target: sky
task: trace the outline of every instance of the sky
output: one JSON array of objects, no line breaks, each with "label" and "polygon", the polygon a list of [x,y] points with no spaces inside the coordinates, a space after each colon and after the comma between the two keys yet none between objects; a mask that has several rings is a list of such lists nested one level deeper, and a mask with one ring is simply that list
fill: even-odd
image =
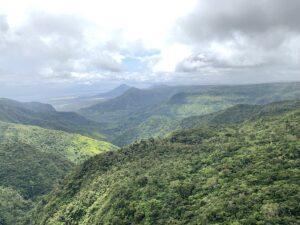
[{"label": "sky", "polygon": [[232,84],[289,81],[300,80],[300,0],[135,0],[0,0],[0,96],[29,99],[70,95],[80,95],[105,91],[123,83],[140,87],[162,84],[178,85],[187,84]]}]

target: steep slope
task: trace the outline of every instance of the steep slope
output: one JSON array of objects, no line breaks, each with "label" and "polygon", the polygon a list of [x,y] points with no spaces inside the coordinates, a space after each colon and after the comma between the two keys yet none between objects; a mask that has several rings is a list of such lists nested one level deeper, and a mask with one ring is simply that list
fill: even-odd
[{"label": "steep slope", "polygon": [[3,225],[14,225],[22,222],[22,219],[26,214],[29,210],[33,208],[34,204],[31,200],[25,199],[23,197],[19,192],[14,189],[10,187],[4,187],[0,186],[0,224]]},{"label": "steep slope", "polygon": [[24,103],[18,102],[13,100],[0,98],[0,121],[23,124],[28,125],[34,125],[50,129],[60,130],[73,133],[77,133],[92,137],[98,139],[104,139],[104,137],[101,133],[101,125],[93,121],[91,121],[75,113],[71,112],[57,112],[51,105],[33,102],[29,103]]},{"label": "steep slope", "polygon": [[59,178],[63,176],[71,167],[84,161],[90,157],[104,151],[115,149],[115,147],[107,142],[99,141],[83,136],[76,134],[71,134],[61,131],[57,131],[45,129],[38,127],[0,122],[0,180],[2,186],[8,186],[17,187],[25,197],[30,198],[43,194],[51,189],[52,184]]},{"label": "steep slope", "polygon": [[1,122],[0,123],[0,199],[10,199],[9,203],[0,203],[0,218],[1,224],[10,225],[16,224],[10,221],[19,219],[17,215],[21,216],[32,206],[32,202],[28,199],[34,200],[40,196],[49,192],[57,181],[63,177],[76,165],[99,153],[116,149],[116,147],[106,142],[96,140],[76,134],[71,134],[61,131],[57,131],[45,129],[37,127]]},{"label": "steep slope", "polygon": [[299,208],[299,166],[300,132],[299,128],[300,113],[299,108],[279,116],[272,116],[241,124],[219,128],[205,127],[176,132],[167,139],[142,141],[115,152],[110,152],[96,156],[86,162],[39,204],[27,220],[27,224],[90,224],[116,225],[129,224],[194,224],[297,224]]},{"label": "steep slope", "polygon": [[141,138],[145,138],[163,136],[176,128],[181,120],[188,117],[208,114],[229,108],[237,104],[265,104],[276,101],[300,99],[300,82],[296,83],[283,83],[229,86],[200,86],[166,87],[161,87],[157,89],[146,90],[132,89],[121,96],[115,99],[82,110],[80,113],[88,118],[103,122],[102,130],[111,142],[119,146],[123,146]]}]

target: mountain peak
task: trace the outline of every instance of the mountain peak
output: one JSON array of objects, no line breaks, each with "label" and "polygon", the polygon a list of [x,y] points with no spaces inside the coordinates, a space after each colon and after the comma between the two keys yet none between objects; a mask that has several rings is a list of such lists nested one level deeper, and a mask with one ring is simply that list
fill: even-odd
[{"label": "mountain peak", "polygon": [[127,88],[127,89],[132,87],[126,84],[122,84],[115,88],[116,89],[123,88]]},{"label": "mountain peak", "polygon": [[131,87],[125,92],[130,92],[143,91],[140,89],[135,87]]},{"label": "mountain peak", "polygon": [[95,96],[95,97],[99,97],[103,98],[108,99],[114,98],[119,96],[126,92],[128,90],[132,88],[132,87],[125,84],[122,84],[113,89],[107,92],[103,93],[101,93]]}]

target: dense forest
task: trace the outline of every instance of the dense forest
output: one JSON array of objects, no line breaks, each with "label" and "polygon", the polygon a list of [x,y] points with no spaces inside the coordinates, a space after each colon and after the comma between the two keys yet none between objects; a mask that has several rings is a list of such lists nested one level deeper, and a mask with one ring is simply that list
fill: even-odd
[{"label": "dense forest", "polygon": [[[97,155],[85,162],[38,204],[26,221],[26,224],[101,224],[105,225],[140,224],[261,224],[297,224],[299,220],[299,170],[300,132],[299,128],[300,114],[299,108],[293,107],[289,110],[281,110],[278,102],[271,115],[260,118],[250,118],[239,123],[216,126],[203,125],[196,128],[178,131],[162,139],[142,140],[120,150]],[[241,106],[240,113],[245,114]]]},{"label": "dense forest", "polygon": [[[231,86],[182,86],[174,87],[162,86],[149,89],[138,89],[125,86],[106,95],[116,95],[78,112],[59,112],[52,105],[35,102],[24,103],[8,99],[0,99],[0,225],[79,225],[182,224],[297,224],[299,217],[299,174],[300,132],[299,128],[300,116],[300,83],[286,83]],[[120,148],[108,141],[117,144]]]},{"label": "dense forest", "polygon": [[1,183],[0,188],[0,224],[9,225],[16,224],[15,220],[32,206],[34,201],[38,201],[39,197],[49,192],[56,183],[67,174],[70,170],[90,157],[105,151],[113,150],[118,148],[111,144],[103,141],[99,141],[83,136],[76,134],[72,134],[61,131],[50,130],[41,128],[40,127],[0,122],[0,179]]}]

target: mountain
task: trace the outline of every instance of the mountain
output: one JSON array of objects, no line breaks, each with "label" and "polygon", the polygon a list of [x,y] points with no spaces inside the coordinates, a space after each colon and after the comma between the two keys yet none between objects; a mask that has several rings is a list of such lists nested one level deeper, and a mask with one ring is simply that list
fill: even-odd
[{"label": "mountain", "polygon": [[35,102],[23,103],[8,99],[0,98],[0,121],[23,124],[28,125],[34,125],[50,129],[66,131],[66,132],[77,133],[95,138],[100,140],[105,139],[101,132],[101,125],[94,121],[89,120],[78,114],[73,112],[57,112],[51,105],[47,104],[39,103]]},{"label": "mountain", "polygon": [[79,112],[82,115],[99,122],[110,122],[123,121],[124,117],[128,117],[132,114],[147,107],[151,107],[162,102],[172,96],[174,92],[172,89],[168,88],[142,89],[135,88],[131,88],[122,95],[116,98],[100,103],[94,105],[90,107],[81,109]]},{"label": "mountain", "polygon": [[72,97],[58,98],[49,100],[49,103],[53,104],[57,110],[62,111],[77,111],[83,108],[89,107],[96,104],[103,102],[109,99],[115,98],[121,95],[131,88],[131,87],[125,84],[123,84],[107,92],[89,96]]},{"label": "mountain", "polygon": [[132,88],[131,87],[125,84],[121,84],[121,85],[115,88],[110,91],[103,93],[98,94],[93,97],[97,97],[104,98],[106,99],[115,98],[123,94],[128,90]]},{"label": "mountain", "polygon": [[139,139],[152,137],[163,136],[177,128],[180,127],[181,120],[193,116],[199,116],[223,110],[238,104],[266,104],[272,102],[293,99],[300,99],[300,83],[281,83],[263,84],[243,85],[229,86],[231,85],[215,86],[209,85],[199,86],[161,87],[145,90],[133,88],[118,97],[96,105],[80,110],[79,113],[88,118],[102,123],[102,131],[107,137],[109,141],[119,146],[123,146]]},{"label": "mountain", "polygon": [[[152,139],[140,141],[120,150],[97,155],[85,162],[37,205],[24,224],[36,225],[45,224],[71,224],[90,225],[155,224],[159,225],[172,224],[275,224],[297,224],[299,208],[299,176],[300,118],[300,108],[272,113],[268,116],[245,122],[218,127],[201,126],[197,128],[178,131],[164,139]],[[250,111],[246,106],[245,110]]]},{"label": "mountain", "polygon": [[76,96],[66,96],[64,97],[56,98],[45,100],[44,101],[54,106],[57,111],[64,112],[75,112],[81,109],[82,108],[89,107],[95,104],[106,101],[105,100],[104,98],[103,98],[91,96],[78,97]]},{"label": "mountain", "polygon": [[[11,225],[15,224],[15,219],[18,219],[17,215],[24,215],[27,210],[33,207],[33,201],[50,191],[54,185],[63,177],[75,166],[95,155],[103,152],[118,149],[110,143],[99,141],[77,134],[72,134],[61,131],[50,130],[41,128],[40,127],[0,122],[0,201],[0,224]],[[4,199],[9,199],[9,203],[5,202]]]}]

